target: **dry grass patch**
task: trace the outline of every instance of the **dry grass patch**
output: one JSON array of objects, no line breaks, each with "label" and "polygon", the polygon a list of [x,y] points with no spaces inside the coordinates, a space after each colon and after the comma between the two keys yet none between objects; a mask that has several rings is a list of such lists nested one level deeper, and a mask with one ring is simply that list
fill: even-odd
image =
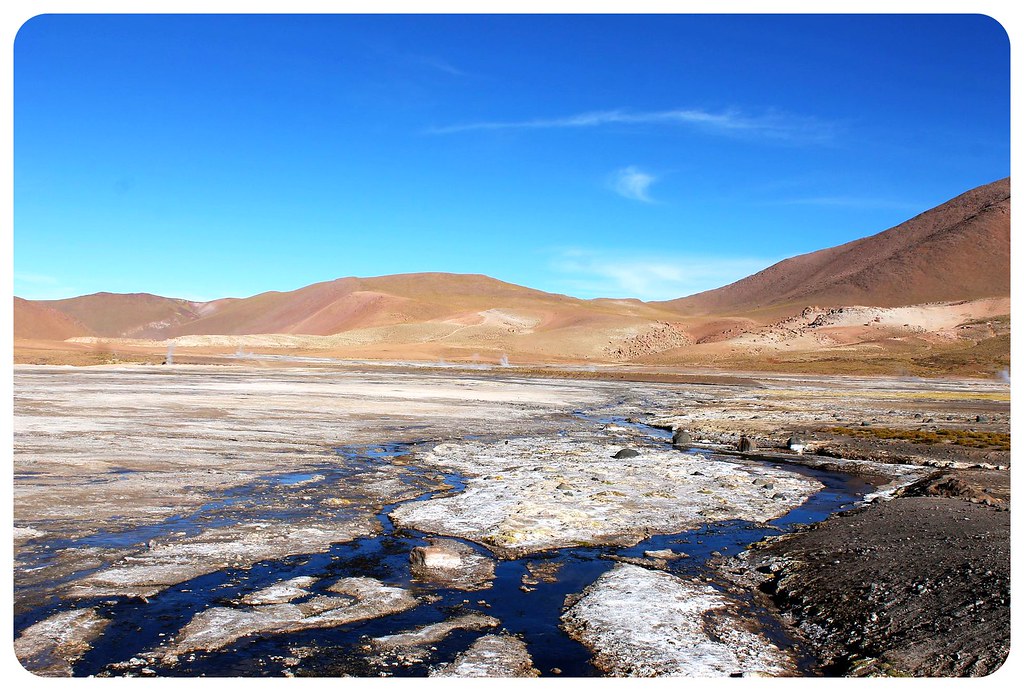
[{"label": "dry grass patch", "polygon": [[879,427],[864,427],[860,428],[836,427],[829,429],[832,433],[861,438],[883,439],[925,444],[949,443],[972,448],[994,448],[1005,451],[1010,451],[1010,435],[1003,433],[963,430],[940,429],[934,430],[909,430]]}]

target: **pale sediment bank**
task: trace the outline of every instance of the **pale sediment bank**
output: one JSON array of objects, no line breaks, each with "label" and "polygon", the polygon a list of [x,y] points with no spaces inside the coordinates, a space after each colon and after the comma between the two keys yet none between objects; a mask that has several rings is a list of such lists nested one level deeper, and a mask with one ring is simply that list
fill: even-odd
[{"label": "pale sediment bank", "polygon": [[487,546],[505,558],[562,547],[594,545],[631,545],[654,533],[677,533],[715,520],[740,520],[762,523],[781,516],[801,504],[822,485],[808,478],[768,467],[740,464],[653,446],[639,447],[639,456],[614,458],[625,440],[611,431],[603,433],[568,434],[554,438],[518,438],[495,443],[468,442],[439,444],[420,458],[425,465],[457,470],[466,477],[466,490],[454,496],[404,504],[390,514],[397,525],[469,539]]},{"label": "pale sediment bank", "polygon": [[628,564],[619,564],[586,589],[580,598],[561,618],[570,635],[582,641],[595,652],[594,665],[611,676],[661,676],[716,677],[725,676],[783,676],[795,673],[795,663],[790,653],[785,652],[758,631],[758,625],[754,617],[739,613],[739,602],[709,585]]}]

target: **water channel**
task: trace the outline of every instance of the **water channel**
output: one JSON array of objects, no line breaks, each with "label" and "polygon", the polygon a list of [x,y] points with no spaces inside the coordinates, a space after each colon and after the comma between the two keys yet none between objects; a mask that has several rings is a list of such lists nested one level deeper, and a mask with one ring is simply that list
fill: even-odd
[{"label": "water channel", "polygon": [[[581,547],[552,550],[513,560],[499,560],[491,587],[474,591],[451,589],[415,580],[410,570],[409,552],[436,536],[395,528],[388,515],[398,504],[385,505],[377,515],[383,530],[377,535],[333,545],[328,551],[257,563],[250,568],[224,569],[171,586],[147,600],[102,598],[65,602],[54,600],[15,617],[15,634],[33,623],[68,607],[93,607],[111,622],[74,669],[75,676],[124,674],[108,666],[154,650],[206,607],[226,605],[249,593],[287,579],[308,575],[319,579],[308,589],[315,598],[340,577],[366,576],[409,589],[416,595],[432,595],[414,608],[398,614],[332,628],[246,637],[221,650],[184,655],[175,665],[148,664],[148,672],[163,676],[279,676],[286,672],[301,676],[421,676],[464,651],[481,632],[456,630],[436,644],[424,661],[382,667],[365,656],[367,638],[397,633],[474,611],[498,618],[503,629],[523,639],[541,675],[596,676],[589,650],[569,637],[558,627],[566,596],[580,592],[616,563],[609,556],[642,558],[646,550],[670,549],[690,556],[668,562],[667,571],[683,577],[714,577],[705,564],[713,554],[734,555],[759,539],[823,520],[828,515],[854,506],[873,487],[852,476],[786,464],[785,470],[813,477],[825,486],[799,507],[766,524],[725,520],[677,534],[653,536],[632,547]],[[380,444],[370,447],[338,447],[343,465],[268,477],[283,492],[343,481],[346,467],[380,464],[425,448],[415,444]],[[122,533],[98,535],[51,545],[53,549],[79,546],[121,547],[145,542],[172,529],[191,535],[211,523],[199,520],[203,514],[246,501],[245,487],[192,515]],[[616,417],[601,418],[578,415],[592,422],[632,426],[658,445],[670,445],[669,432]],[[794,648],[779,625],[750,601],[747,605],[762,625],[764,633],[782,647]],[[409,501],[425,501],[440,495],[462,491],[466,479],[451,473],[442,475],[449,489],[426,491]],[[414,486],[436,481],[437,471],[408,465],[404,479]],[[524,580],[539,564],[555,576],[523,588]],[[814,661],[795,648],[800,670],[808,673]],[[721,459],[714,451],[693,447],[689,452]],[[287,663],[299,649],[305,651],[300,666]],[[484,546],[462,541],[474,549],[492,557]],[[287,520],[287,516],[270,516],[266,519]],[[783,468],[777,460],[766,463]]]}]

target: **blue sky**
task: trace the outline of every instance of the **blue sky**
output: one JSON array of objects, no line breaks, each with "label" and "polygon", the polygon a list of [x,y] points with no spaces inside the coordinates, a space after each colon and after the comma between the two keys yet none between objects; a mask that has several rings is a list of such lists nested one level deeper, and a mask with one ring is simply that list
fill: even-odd
[{"label": "blue sky", "polygon": [[583,297],[673,298],[729,283],[784,258],[879,232],[969,189],[1009,175],[1009,43],[1000,25],[982,16],[43,16],[24,24],[15,42],[15,165],[14,294],[29,298],[59,298],[99,291],[144,292],[200,300],[284,290],[339,277],[426,271],[481,273],[534,288]]}]

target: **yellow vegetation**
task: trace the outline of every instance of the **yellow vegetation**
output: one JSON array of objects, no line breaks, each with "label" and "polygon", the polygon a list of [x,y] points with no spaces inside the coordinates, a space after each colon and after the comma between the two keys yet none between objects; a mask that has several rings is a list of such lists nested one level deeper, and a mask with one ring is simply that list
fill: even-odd
[{"label": "yellow vegetation", "polygon": [[1010,435],[1002,433],[962,430],[939,429],[935,430],[907,430],[878,427],[864,427],[858,428],[836,427],[829,430],[834,433],[863,438],[889,439],[924,444],[949,443],[975,448],[995,448],[1006,451],[1010,451]]}]

